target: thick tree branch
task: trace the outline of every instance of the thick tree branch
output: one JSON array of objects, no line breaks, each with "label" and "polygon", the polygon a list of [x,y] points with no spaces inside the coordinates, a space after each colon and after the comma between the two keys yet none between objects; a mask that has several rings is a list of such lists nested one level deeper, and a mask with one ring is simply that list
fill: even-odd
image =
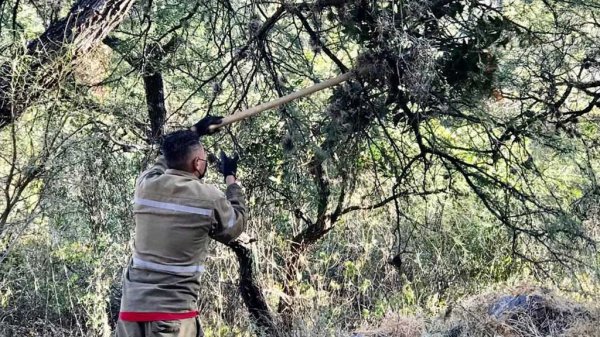
[{"label": "thick tree branch", "polygon": [[[88,52],[104,39],[124,18],[133,4],[135,0],[80,0],[71,9],[67,16],[53,24],[38,38],[30,42],[27,48],[26,55],[33,58],[22,78],[15,79],[8,64],[3,67],[0,81],[0,129],[11,123],[16,119],[41,95],[41,91],[54,88],[77,61],[80,56]],[[22,84],[19,90],[12,91],[13,81],[17,81]]]}]

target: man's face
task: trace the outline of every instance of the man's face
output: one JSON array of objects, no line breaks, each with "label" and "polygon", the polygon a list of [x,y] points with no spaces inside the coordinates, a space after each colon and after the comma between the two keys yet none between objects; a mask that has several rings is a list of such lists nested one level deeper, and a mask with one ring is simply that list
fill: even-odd
[{"label": "man's face", "polygon": [[199,146],[194,152],[194,158],[192,163],[194,171],[193,173],[199,178],[203,178],[206,173],[207,167],[207,156],[205,151],[203,147]]}]

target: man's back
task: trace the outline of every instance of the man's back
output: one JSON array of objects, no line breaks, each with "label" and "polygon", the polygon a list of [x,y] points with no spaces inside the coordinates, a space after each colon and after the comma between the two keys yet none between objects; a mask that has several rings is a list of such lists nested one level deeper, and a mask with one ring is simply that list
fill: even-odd
[{"label": "man's back", "polygon": [[[228,234],[230,239],[237,236],[243,229],[243,225],[236,220],[242,222],[245,211],[241,190],[236,184],[230,187],[232,198],[228,201],[225,194],[212,185],[201,183],[199,179],[189,173],[177,170],[167,169],[164,174],[147,177],[142,176],[138,182],[136,190],[134,211],[136,224],[135,253],[139,258],[153,262],[176,265],[188,265],[202,263],[206,255],[206,250],[210,239],[209,234],[221,232],[228,229],[233,231]],[[238,216],[231,205],[232,201],[237,206]]]},{"label": "man's back", "polygon": [[119,319],[116,336],[149,336],[157,335],[154,330],[163,328],[171,332],[168,336],[189,336],[199,329],[197,301],[200,287],[200,279],[211,238],[227,244],[243,232],[246,220],[246,210],[242,189],[235,181],[235,166],[226,177],[228,185],[225,194],[212,185],[203,184],[200,178],[206,172],[198,173],[202,168],[201,161],[205,161],[205,154],[197,141],[184,134],[189,144],[189,151],[182,151],[187,169],[175,169],[170,162],[161,156],[151,168],[142,173],[136,182],[134,214],[136,227],[132,258],[123,274],[123,287]]}]

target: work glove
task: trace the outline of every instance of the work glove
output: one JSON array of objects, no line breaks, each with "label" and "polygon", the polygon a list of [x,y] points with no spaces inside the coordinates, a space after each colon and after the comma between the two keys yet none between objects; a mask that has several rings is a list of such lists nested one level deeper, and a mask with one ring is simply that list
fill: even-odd
[{"label": "work glove", "polygon": [[212,125],[216,125],[220,124],[223,118],[223,117],[207,115],[207,116],[202,119],[195,124],[193,128],[196,133],[197,133],[199,137],[212,134],[216,132],[216,130],[212,131],[208,128]]},{"label": "work glove", "polygon": [[223,174],[224,178],[230,175],[236,176],[237,168],[239,157],[237,153],[230,157],[226,155],[222,150],[220,153],[220,159],[218,165],[218,171]]}]

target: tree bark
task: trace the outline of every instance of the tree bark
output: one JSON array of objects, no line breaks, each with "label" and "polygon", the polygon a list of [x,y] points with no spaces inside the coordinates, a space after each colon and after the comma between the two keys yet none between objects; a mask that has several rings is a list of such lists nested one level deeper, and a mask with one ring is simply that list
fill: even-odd
[{"label": "tree bark", "polygon": [[110,48],[120,54],[127,63],[132,67],[143,74],[144,87],[149,119],[150,120],[151,130],[148,138],[151,143],[157,143],[164,133],[164,124],[166,120],[167,112],[165,104],[163,76],[160,70],[160,64],[165,56],[175,52],[181,42],[177,35],[173,35],[171,39],[165,44],[152,43],[144,52],[144,56],[136,55],[130,51],[122,49],[124,44],[120,39],[113,37],[107,37],[102,41]]},{"label": "tree bark", "polygon": [[[8,64],[2,67],[0,76],[0,130],[11,123],[19,117],[29,105],[39,97],[42,91],[52,89],[60,83],[61,78],[70,72],[70,68],[75,64],[80,56],[85,54],[103,40],[125,17],[135,0],[79,0],[71,9],[68,15],[50,26],[42,35],[28,44],[24,59],[28,62],[26,69],[23,74],[16,76]],[[19,83],[18,90],[13,90],[15,81]]]},{"label": "tree bark", "polygon": [[157,142],[159,138],[163,135],[164,125],[166,117],[166,113],[164,94],[163,78],[160,72],[155,72],[155,73],[147,75],[143,77],[146,96],[146,100],[151,127],[151,142]]},{"label": "tree bark", "polygon": [[[282,326],[288,330],[292,328],[293,324],[293,303],[297,294],[297,275],[299,271],[300,256],[304,252],[313,244],[318,241],[331,230],[341,211],[341,204],[344,200],[345,194],[342,189],[339,201],[340,204],[336,210],[331,216],[329,226],[327,226],[327,211],[329,204],[329,197],[331,193],[323,164],[323,160],[313,156],[309,166],[309,171],[312,176],[318,188],[317,207],[317,218],[314,222],[305,217],[300,210],[296,211],[295,216],[303,221],[308,225],[302,231],[291,240],[290,253],[285,262],[285,275],[283,285],[283,295],[280,299],[278,308],[278,312],[281,316]],[[326,149],[325,144],[320,147]]]},{"label": "tree bark", "polygon": [[240,279],[239,280],[239,287],[242,298],[252,318],[252,320],[263,333],[267,336],[273,336],[278,337],[280,334],[272,314],[267,304],[266,300],[258,283],[254,271],[254,263],[251,249],[238,242],[235,242],[228,245],[236,254],[239,264]]}]

